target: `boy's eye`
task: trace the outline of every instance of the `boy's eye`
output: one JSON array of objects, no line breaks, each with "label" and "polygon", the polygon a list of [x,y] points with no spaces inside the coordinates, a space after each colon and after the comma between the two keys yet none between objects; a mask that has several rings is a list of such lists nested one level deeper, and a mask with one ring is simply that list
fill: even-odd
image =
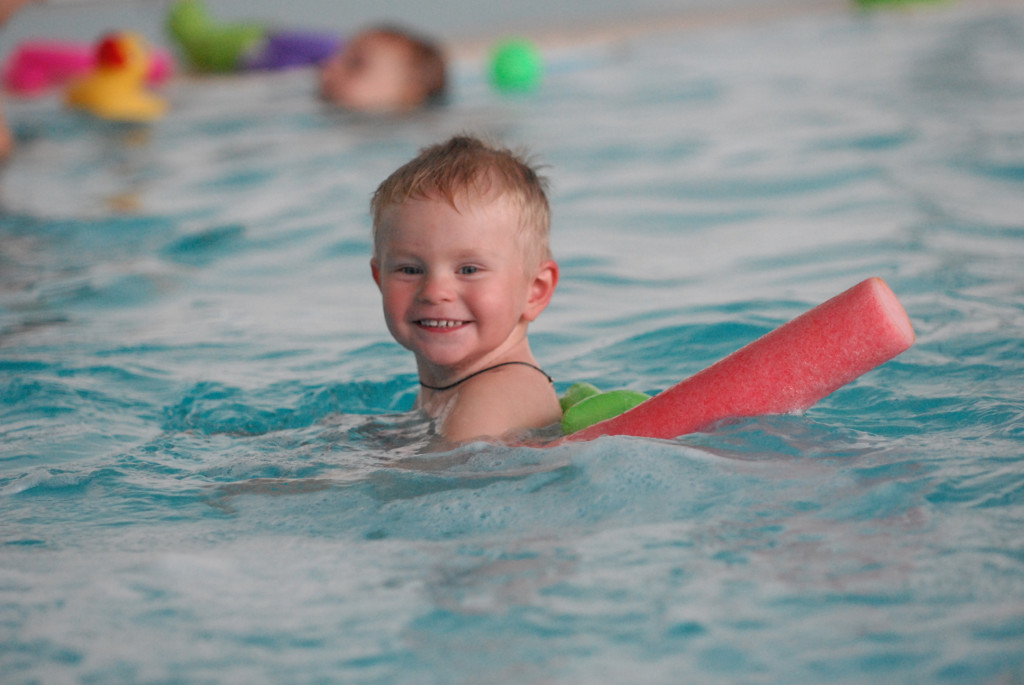
[{"label": "boy's eye", "polygon": [[405,275],[417,275],[423,272],[419,267],[411,266],[400,266],[395,270],[399,273]]},{"label": "boy's eye", "polygon": [[471,265],[467,265],[459,268],[458,274],[463,275],[471,275],[477,273],[480,269],[476,266]]}]

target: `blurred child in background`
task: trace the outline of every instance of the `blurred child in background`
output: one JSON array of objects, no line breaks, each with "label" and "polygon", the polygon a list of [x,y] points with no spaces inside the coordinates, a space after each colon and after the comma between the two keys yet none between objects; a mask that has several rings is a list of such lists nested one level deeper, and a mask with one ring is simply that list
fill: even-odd
[{"label": "blurred child in background", "polygon": [[324,100],[354,111],[406,111],[443,100],[447,88],[446,61],[442,50],[431,41],[396,27],[382,26],[360,32],[347,41],[331,34],[309,31],[272,30],[255,23],[219,23],[209,18],[202,0],[179,0],[172,7],[168,16],[168,28],[192,67],[200,71],[215,72],[282,69],[299,66],[316,66],[319,70],[319,91]]}]

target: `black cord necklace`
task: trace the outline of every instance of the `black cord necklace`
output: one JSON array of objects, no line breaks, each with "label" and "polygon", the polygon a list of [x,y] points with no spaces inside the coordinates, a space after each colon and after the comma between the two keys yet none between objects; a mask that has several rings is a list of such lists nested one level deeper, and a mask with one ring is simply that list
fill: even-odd
[{"label": "black cord necklace", "polygon": [[501,367],[511,365],[523,365],[534,369],[544,375],[551,384],[554,380],[540,368],[527,362],[519,361],[510,361],[501,363],[482,369],[467,376],[451,384],[444,386],[434,386],[427,384],[420,380],[419,383],[422,387],[436,391],[444,391],[452,389],[476,376]]}]

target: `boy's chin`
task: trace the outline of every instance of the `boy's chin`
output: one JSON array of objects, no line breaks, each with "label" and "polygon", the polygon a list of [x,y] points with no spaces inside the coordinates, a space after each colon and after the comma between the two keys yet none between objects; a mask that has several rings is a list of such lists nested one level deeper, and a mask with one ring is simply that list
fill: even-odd
[{"label": "boy's chin", "polygon": [[463,353],[455,353],[447,354],[437,351],[424,353],[422,350],[418,352],[414,351],[417,361],[418,368],[422,370],[429,370],[439,375],[447,375],[465,367],[471,364],[470,359]]},{"label": "boy's chin", "polygon": [[418,368],[425,369],[431,369],[443,375],[448,373],[465,365],[465,358],[429,356],[418,356]]}]

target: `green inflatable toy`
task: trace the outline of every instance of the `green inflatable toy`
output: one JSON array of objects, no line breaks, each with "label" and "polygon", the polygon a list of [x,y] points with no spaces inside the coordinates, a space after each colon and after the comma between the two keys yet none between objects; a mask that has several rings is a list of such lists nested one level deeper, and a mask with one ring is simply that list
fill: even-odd
[{"label": "green inflatable toy", "polygon": [[267,28],[262,25],[250,23],[227,24],[214,22],[207,12],[203,0],[179,0],[171,6],[167,18],[167,28],[178,43],[187,60],[196,70],[208,72],[228,72],[236,69],[241,57],[253,49],[266,38]]},{"label": "green inflatable toy", "polygon": [[563,413],[562,426],[563,433],[567,435],[623,413],[652,397],[642,392],[622,389],[602,392],[590,383],[576,383],[568,389],[560,399]]},{"label": "green inflatable toy", "polygon": [[570,408],[587,398],[598,394],[601,392],[597,387],[589,383],[581,382],[572,385],[560,399],[560,403],[563,414]]}]

